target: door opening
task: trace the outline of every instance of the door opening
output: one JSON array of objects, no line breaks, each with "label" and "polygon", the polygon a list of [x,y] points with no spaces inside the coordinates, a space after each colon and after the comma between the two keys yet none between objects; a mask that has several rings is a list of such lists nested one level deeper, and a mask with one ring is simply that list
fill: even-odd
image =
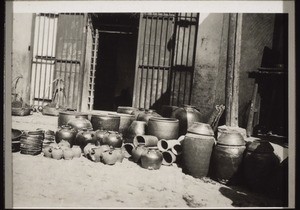
[{"label": "door opening", "polygon": [[95,79],[95,87],[93,110],[100,110],[115,111],[118,106],[132,106],[132,101],[134,85],[135,71],[137,42],[138,36],[139,14],[133,13],[128,14],[126,13],[95,13],[92,16],[93,27],[99,30],[98,50]]}]

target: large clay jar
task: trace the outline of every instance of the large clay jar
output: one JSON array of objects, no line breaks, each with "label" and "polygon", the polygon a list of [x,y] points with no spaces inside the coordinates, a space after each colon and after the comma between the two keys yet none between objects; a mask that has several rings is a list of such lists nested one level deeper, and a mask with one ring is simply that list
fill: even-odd
[{"label": "large clay jar", "polygon": [[70,120],[76,118],[76,116],[80,116],[86,118],[84,119],[88,119],[88,114],[80,113],[82,112],[70,111],[61,111],[63,112],[59,112],[58,121],[58,126],[61,127],[62,125],[66,125]]},{"label": "large clay jar", "polygon": [[212,178],[218,181],[223,184],[234,185],[240,182],[241,174],[241,170],[243,155],[244,151],[246,147],[246,143],[242,135],[237,131],[232,130],[227,132],[224,132],[218,137],[216,146],[212,154],[211,166],[211,170]]},{"label": "large clay jar", "polygon": [[141,166],[144,168],[152,170],[152,169],[155,170],[159,169],[161,167],[163,159],[163,156],[161,152],[157,149],[155,149],[149,148],[149,150],[145,150],[141,155]]},{"label": "large clay jar", "polygon": [[133,161],[137,163],[139,163],[140,162],[142,153],[148,150],[145,146],[141,145],[137,145],[139,146],[133,148],[131,152],[132,153],[132,157],[131,155]]},{"label": "large clay jar", "polygon": [[103,145],[104,143],[104,136],[108,134],[108,131],[106,130],[101,130],[99,129],[95,131],[94,136],[95,140],[95,144],[96,146],[99,145]]},{"label": "large clay jar", "polygon": [[179,120],[175,118],[167,118],[157,117],[153,117],[149,119],[147,130],[147,134],[156,136],[159,139],[157,140],[163,139],[168,140],[172,139],[176,139],[178,138],[179,126]]},{"label": "large clay jar", "polygon": [[102,153],[102,162],[105,164],[110,165],[114,165],[118,160],[118,155],[115,151],[114,153],[113,150],[108,150],[110,151],[106,151]]},{"label": "large clay jar", "polygon": [[121,134],[115,131],[108,131],[106,135],[104,136],[103,140],[103,144],[105,144],[115,148],[121,148],[123,143],[123,138]]},{"label": "large clay jar", "polygon": [[162,116],[158,114],[155,110],[151,109],[145,109],[145,111],[138,114],[137,118],[135,119],[139,121],[144,121],[148,123],[149,119],[153,117],[160,117]]},{"label": "large clay jar", "polygon": [[214,133],[210,125],[208,124],[198,122],[194,122],[192,126],[189,129],[185,137],[181,142],[182,146],[182,150],[183,172],[193,176],[194,177],[198,178],[207,177],[209,170],[210,160],[213,148],[215,142]]},{"label": "large clay jar", "polygon": [[117,113],[130,114],[131,115],[133,111],[137,110],[137,108],[126,106],[118,106],[117,111]]},{"label": "large clay jar", "polygon": [[120,116],[119,116],[115,114],[100,114],[96,115],[92,115],[91,117],[91,121],[93,129],[96,130],[100,129],[101,130],[115,131],[119,131],[120,120]]},{"label": "large clay jar", "polygon": [[162,105],[161,109],[159,113],[162,117],[171,118],[172,114],[175,110],[179,108],[178,106],[166,105]]},{"label": "large clay jar", "polygon": [[72,145],[74,140],[75,140],[75,139],[77,132],[76,130],[71,127],[73,126],[67,125],[62,125],[60,129],[59,128],[57,132],[56,130],[55,139],[55,141],[58,143],[62,141],[62,140],[66,140],[67,141]]},{"label": "large clay jar", "polygon": [[93,128],[91,122],[83,116],[77,115],[79,116],[77,116],[73,119],[69,120],[67,124],[72,126],[74,129],[78,131],[82,129],[91,129]]},{"label": "large clay jar", "polygon": [[85,146],[89,143],[94,144],[95,146],[96,141],[94,136],[95,134],[95,132],[94,131],[90,129],[91,130],[85,129],[81,129],[83,130],[80,130],[77,134],[73,145],[77,145],[81,147],[82,151],[83,150]]},{"label": "large clay jar", "polygon": [[133,143],[133,141],[134,137],[138,135],[142,135],[146,134],[147,127],[147,123],[143,121],[136,121],[136,120],[132,122],[128,129],[126,133],[123,134],[125,144],[126,143]]},{"label": "large clay jar", "polygon": [[195,122],[201,122],[201,117],[200,113],[196,108],[195,106],[185,105],[182,107],[178,108],[174,110],[171,116],[173,118],[175,118],[179,120],[179,135],[184,135],[187,133],[187,129]]},{"label": "large clay jar", "polygon": [[243,171],[244,179],[245,183],[251,190],[259,192],[265,192],[269,190],[267,188],[271,179],[276,173],[276,169],[278,168],[280,162],[278,157],[274,153],[274,149],[272,145],[266,140],[255,140],[248,145],[244,155],[243,166]]},{"label": "large clay jar", "polygon": [[130,114],[117,114],[120,116],[120,120],[119,131],[121,133],[125,133],[131,124],[135,119],[135,116]]}]

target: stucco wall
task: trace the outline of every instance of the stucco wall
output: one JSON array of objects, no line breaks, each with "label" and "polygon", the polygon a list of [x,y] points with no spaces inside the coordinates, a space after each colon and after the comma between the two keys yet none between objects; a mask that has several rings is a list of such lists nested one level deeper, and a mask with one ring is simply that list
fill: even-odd
[{"label": "stucco wall", "polygon": [[32,20],[33,14],[29,13],[13,13],[13,23],[12,46],[12,81],[19,75],[23,77],[18,82],[16,91],[17,91],[25,102],[29,104],[30,92],[30,75],[31,61],[30,63],[31,55],[31,51],[32,47],[30,47],[31,43],[32,24]]}]

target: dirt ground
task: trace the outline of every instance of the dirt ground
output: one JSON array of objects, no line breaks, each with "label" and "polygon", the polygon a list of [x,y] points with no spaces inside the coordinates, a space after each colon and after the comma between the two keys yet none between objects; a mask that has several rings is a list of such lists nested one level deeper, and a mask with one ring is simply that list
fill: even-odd
[{"label": "dirt ground", "polygon": [[[111,166],[93,162],[84,157],[70,160],[57,160],[43,157],[43,154],[35,156],[19,154],[19,153],[13,153],[13,207],[77,208],[85,207],[90,208],[175,208],[238,207],[278,207],[281,205],[279,200],[269,198],[263,195],[250,192],[246,189],[241,187],[230,187],[223,185],[208,178],[197,179],[183,173],[181,168],[176,165],[168,166],[163,166],[158,170],[148,170],[127,159],[121,163]],[[12,122],[12,127],[17,129],[26,130],[34,130],[37,128],[56,130],[57,126],[57,117],[44,116],[39,113],[34,113],[34,115],[23,117],[13,117]]]}]

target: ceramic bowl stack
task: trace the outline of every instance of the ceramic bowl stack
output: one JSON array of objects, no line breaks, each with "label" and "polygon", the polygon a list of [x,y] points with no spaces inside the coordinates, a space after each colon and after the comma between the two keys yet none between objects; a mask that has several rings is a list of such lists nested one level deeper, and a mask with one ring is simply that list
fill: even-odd
[{"label": "ceramic bowl stack", "polygon": [[51,130],[47,130],[46,132],[45,130],[44,137],[42,145],[42,148],[46,148],[45,147],[50,145],[50,144],[55,142],[55,132]]},{"label": "ceramic bowl stack", "polygon": [[21,142],[20,148],[21,150],[21,154],[36,155],[40,154],[42,150],[42,148],[44,137],[45,131],[41,130],[38,130],[34,131],[24,131],[24,133],[21,137],[20,143]]}]

